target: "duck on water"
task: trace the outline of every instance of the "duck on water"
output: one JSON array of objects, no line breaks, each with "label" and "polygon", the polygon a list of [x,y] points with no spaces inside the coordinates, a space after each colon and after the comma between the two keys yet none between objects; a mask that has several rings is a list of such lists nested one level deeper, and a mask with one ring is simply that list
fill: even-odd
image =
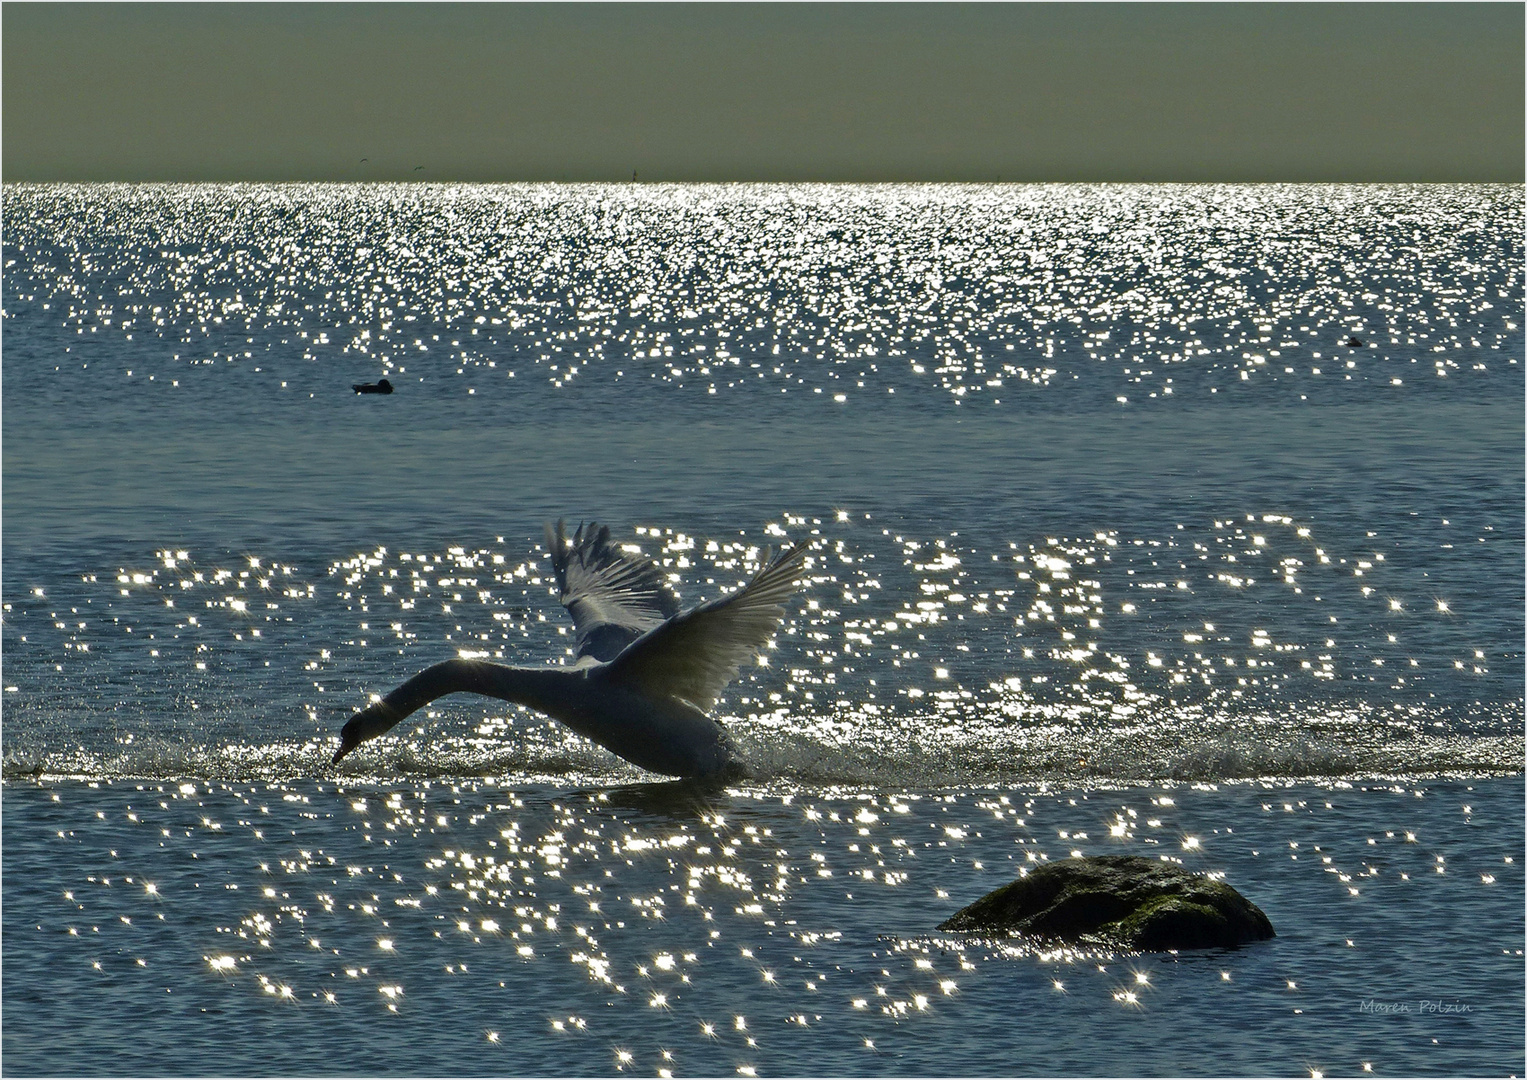
[{"label": "duck on water", "polygon": [[376,383],[351,384],[356,394],[392,394],[395,390],[388,379],[382,378]]},{"label": "duck on water", "polygon": [[476,660],[453,659],[429,667],[350,719],[341,731],[335,765],[363,742],[383,734],[429,702],[452,692],[475,693],[534,708],[645,770],[683,778],[720,779],[745,775],[747,771],[723,725],[706,714],[743,664],[752,660],[775,632],[804,571],[808,545],[803,543],[770,560],[742,590],[682,612],[661,571],[645,558],[624,553],[611,543],[608,527],[580,527],[570,542],[560,521],[554,531],[547,525],[547,539],[561,602],[573,619],[578,642],[575,663],[569,667],[513,667]]}]

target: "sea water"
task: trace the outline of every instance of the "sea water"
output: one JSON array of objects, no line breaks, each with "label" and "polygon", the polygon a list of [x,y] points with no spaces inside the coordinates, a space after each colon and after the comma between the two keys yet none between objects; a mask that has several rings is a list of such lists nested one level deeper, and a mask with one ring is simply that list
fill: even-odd
[{"label": "sea water", "polygon": [[[7,186],[4,202],[3,1051],[7,1072],[95,1074],[1520,1074],[1523,1062],[1523,191],[1491,186],[44,186]],[[551,582],[542,526],[593,519],[664,568],[686,604],[732,591],[781,544],[812,543],[808,581],[773,642],[716,707],[757,775],[743,786],[705,793],[646,774],[539,716],[488,699],[446,697],[331,769],[337,730],[354,709],[440,658],[567,664],[574,644]],[[1278,938],[1236,951],[1137,955],[938,933],[949,913],[1042,862],[1107,852],[1145,854],[1223,876],[1269,913]],[[391,397],[351,391],[385,376]]]}]

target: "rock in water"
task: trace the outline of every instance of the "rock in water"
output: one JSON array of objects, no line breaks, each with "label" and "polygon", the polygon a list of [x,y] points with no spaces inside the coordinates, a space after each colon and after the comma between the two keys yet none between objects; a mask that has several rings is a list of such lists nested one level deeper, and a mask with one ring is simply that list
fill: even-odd
[{"label": "rock in water", "polygon": [[1044,864],[1025,876],[990,893],[954,914],[937,928],[942,931],[1011,932],[1069,942],[1100,942],[1138,951],[1161,951],[1235,946],[1276,936],[1266,915],[1231,886],[1188,871],[1174,864],[1138,856],[1104,855]]}]

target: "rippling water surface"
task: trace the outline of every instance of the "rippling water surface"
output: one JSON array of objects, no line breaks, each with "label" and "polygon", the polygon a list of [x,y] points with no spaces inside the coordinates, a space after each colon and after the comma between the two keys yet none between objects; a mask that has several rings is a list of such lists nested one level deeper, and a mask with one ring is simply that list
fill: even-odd
[{"label": "rippling water surface", "polygon": [[[1522,191],[1508,187],[416,186],[10,186],[4,205],[4,521],[5,1037],[10,1072],[964,1073],[1521,1072],[1523,657]],[[352,710],[422,666],[457,654],[533,664],[569,660],[569,623],[552,594],[542,521],[597,519],[666,568],[687,604],[736,588],[772,544],[812,540],[810,579],[762,665],[744,672],[718,708],[759,775],[750,787],[702,796],[645,774],[537,716],[485,699],[446,698],[330,771],[334,733]],[[1229,956],[1086,957],[933,936],[938,921],[1034,860],[1117,850],[1161,853],[1227,877],[1267,909],[1281,937]],[[90,1026],[95,1040],[56,1050],[53,1026]],[[398,392],[362,398],[349,385],[383,376]]]}]

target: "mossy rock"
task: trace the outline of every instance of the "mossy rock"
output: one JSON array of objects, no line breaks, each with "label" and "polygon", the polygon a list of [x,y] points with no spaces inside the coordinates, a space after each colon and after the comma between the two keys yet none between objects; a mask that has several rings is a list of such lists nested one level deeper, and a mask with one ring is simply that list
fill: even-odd
[{"label": "mossy rock", "polygon": [[1098,942],[1138,951],[1163,951],[1235,946],[1276,936],[1265,914],[1231,886],[1166,862],[1137,856],[1106,855],[1047,863],[961,909],[937,928],[942,931],[1015,933],[1073,943]]}]

